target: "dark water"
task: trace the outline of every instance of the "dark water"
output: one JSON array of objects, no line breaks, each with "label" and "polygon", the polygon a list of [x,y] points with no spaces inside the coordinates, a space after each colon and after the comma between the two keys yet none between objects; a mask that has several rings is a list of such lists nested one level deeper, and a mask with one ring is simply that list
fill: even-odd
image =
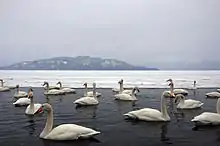
[{"label": "dark water", "polygon": [[[96,145],[105,146],[131,146],[154,145],[212,145],[212,146],[220,144],[220,127],[207,127],[195,129],[193,124],[190,120],[195,116],[205,111],[210,111],[215,112],[216,99],[206,99],[204,96],[206,92],[215,91],[211,89],[198,89],[195,95],[191,89],[189,98],[201,100],[205,103],[203,109],[186,111],[177,111],[175,105],[171,99],[167,99],[168,109],[171,118],[171,122],[163,123],[140,122],[124,120],[123,114],[132,110],[146,107],[150,107],[160,109],[160,95],[165,89],[142,89],[140,95],[138,95],[138,100],[135,105],[130,102],[122,102],[113,100],[113,92],[109,89],[99,89],[98,91],[102,93],[102,97],[100,97],[100,104],[96,107],[89,107],[76,109],[73,103],[74,100],[83,95],[83,90],[79,89],[77,90],[77,94],[62,96],[51,97],[48,101],[43,94],[43,88],[34,88],[34,101],[40,103],[48,102],[53,106],[54,112],[54,126],[65,123],[73,123],[92,128],[102,132],[101,134],[96,136],[94,140],[85,140],[65,142],[56,142],[43,140],[38,137],[45,125],[45,114],[37,115],[33,117],[29,117],[24,114],[26,107],[14,107],[11,103],[13,92],[0,93],[0,111],[1,115],[0,120],[0,146],[68,146],[92,146]],[[28,90],[26,88],[22,90]]]}]

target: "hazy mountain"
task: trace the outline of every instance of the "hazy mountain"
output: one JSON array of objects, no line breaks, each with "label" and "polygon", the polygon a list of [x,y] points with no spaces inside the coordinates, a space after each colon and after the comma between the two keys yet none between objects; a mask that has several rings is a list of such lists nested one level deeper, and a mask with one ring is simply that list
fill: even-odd
[{"label": "hazy mountain", "polygon": [[92,57],[86,56],[80,56],[76,57],[59,57],[47,59],[31,61],[26,61],[3,67],[0,67],[0,69],[9,70],[158,70],[155,68],[149,68],[141,66],[137,66],[131,65],[125,62],[113,59],[105,59]]}]

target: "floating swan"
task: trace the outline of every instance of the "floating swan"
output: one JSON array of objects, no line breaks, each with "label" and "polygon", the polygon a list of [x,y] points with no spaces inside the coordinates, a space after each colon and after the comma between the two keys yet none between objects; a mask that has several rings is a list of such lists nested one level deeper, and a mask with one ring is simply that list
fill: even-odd
[{"label": "floating swan", "polygon": [[94,136],[95,135],[99,134],[101,133],[92,129],[81,126],[74,124],[63,124],[58,126],[53,129],[53,110],[51,105],[47,103],[46,103],[42,105],[43,110],[47,111],[47,118],[45,127],[41,133],[40,136],[40,138],[44,139],[55,140],[76,140],[80,138],[89,138]]},{"label": "floating swan", "polygon": [[64,95],[65,93],[65,92],[61,90],[53,89],[49,90],[49,83],[48,82],[44,82],[43,86],[47,85],[46,86],[46,92],[45,90],[44,95]]},{"label": "floating swan", "polygon": [[27,97],[28,95],[26,92],[22,91],[19,90],[19,85],[17,85],[16,88],[17,89],[13,97],[18,98]]},{"label": "floating swan", "polygon": [[62,83],[59,81],[60,82],[56,83],[60,85],[59,90],[61,90],[65,93],[68,94],[77,92],[74,90],[76,89],[68,88],[64,88],[62,87]]},{"label": "floating swan", "polygon": [[8,87],[4,87],[4,83],[2,79],[0,79],[1,84],[0,88],[0,92],[10,91],[10,88]]},{"label": "floating swan", "polygon": [[97,84],[93,83],[93,97],[88,97],[88,96],[77,99],[74,103],[74,104],[81,105],[95,105],[99,104],[99,102],[96,95],[96,85]]},{"label": "floating swan", "polygon": [[46,86],[44,86],[45,91],[46,90],[49,89],[50,90],[55,89],[59,90],[61,88],[57,86],[49,86],[49,83],[46,81],[43,82],[46,83],[44,82],[48,83],[48,87]]},{"label": "floating swan", "polygon": [[15,103],[14,101],[13,105],[18,106],[24,106],[29,105],[31,101],[30,100],[29,98],[25,97],[23,98],[19,98]]},{"label": "floating swan", "polygon": [[[123,81],[123,79],[121,79],[118,83],[120,86],[119,90],[118,88],[113,88],[112,91],[118,93],[132,94],[132,89],[130,90],[126,89],[128,90],[124,90],[123,84],[124,86]],[[137,91],[136,89],[134,94],[138,93],[137,92]]]},{"label": "floating swan", "polygon": [[185,100],[185,96],[181,94],[177,94],[179,95],[176,95],[175,104],[179,99],[180,101],[177,106],[177,109],[192,109],[199,108],[205,103],[203,103],[200,101],[189,99]]},{"label": "floating swan", "polygon": [[135,91],[139,92],[139,90],[136,86],[135,89],[134,87],[130,96],[130,94],[122,93],[121,93],[114,95],[114,98],[117,100],[132,101],[136,101],[137,99],[135,95]]},{"label": "floating swan", "polygon": [[206,93],[206,97],[209,98],[220,98],[220,93],[218,92],[208,92],[210,93]]},{"label": "floating swan", "polygon": [[39,113],[43,112],[42,111],[42,107],[41,109],[42,105],[43,104],[35,103],[34,105],[33,100],[33,90],[30,88],[28,92],[28,97],[30,100],[30,105],[26,108],[25,113],[25,114],[29,115],[33,115]]},{"label": "floating swan", "polygon": [[170,89],[170,91],[165,91],[166,93],[165,92],[165,97],[169,97],[168,95],[172,95],[170,97],[175,97],[173,96],[179,94],[188,95],[188,91],[183,89],[174,89],[174,84],[172,79],[168,79],[167,82],[171,82],[169,83]]},{"label": "floating swan", "polygon": [[218,98],[216,106],[217,113],[207,112],[205,112],[195,117],[190,121],[194,122],[197,125],[220,125],[220,98]]},{"label": "floating swan", "polygon": [[[88,91],[88,87],[86,86],[88,86],[86,82],[85,84],[84,82],[85,90],[84,96],[89,97],[93,97],[93,91]],[[101,95],[101,93],[97,92],[96,93],[96,97],[100,97]]]},{"label": "floating swan", "polygon": [[217,92],[220,92],[220,89],[217,89]]},{"label": "floating swan", "polygon": [[148,108],[144,108],[139,110],[129,112],[123,115],[128,117],[130,118],[137,119],[145,121],[170,121],[170,118],[167,112],[166,102],[164,96],[167,93],[163,92],[163,94],[161,96],[161,112],[155,109]]}]

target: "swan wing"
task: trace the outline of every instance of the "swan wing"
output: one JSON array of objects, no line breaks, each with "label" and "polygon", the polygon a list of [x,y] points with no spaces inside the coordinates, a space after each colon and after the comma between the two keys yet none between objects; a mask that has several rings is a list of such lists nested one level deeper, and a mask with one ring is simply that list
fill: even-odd
[{"label": "swan wing", "polygon": [[71,93],[75,92],[75,89],[68,88],[64,88],[61,90],[67,93]]},{"label": "swan wing", "polygon": [[82,105],[95,105],[99,103],[98,100],[93,97],[83,97],[78,99],[73,103],[77,104]]},{"label": "swan wing", "polygon": [[74,124],[62,124],[64,125],[60,125],[53,129],[45,138],[45,139],[58,140],[75,140],[81,137],[83,138],[87,138],[91,137],[100,133],[101,132],[96,131],[92,129],[81,126]]},{"label": "swan wing", "polygon": [[22,98],[18,99],[16,102],[12,103],[15,105],[29,105],[30,103],[30,99],[26,98]]},{"label": "swan wing", "polygon": [[208,97],[215,98],[219,98],[220,97],[220,93],[218,92],[208,92],[210,93],[206,93],[207,98]]},{"label": "swan wing", "polygon": [[195,117],[190,121],[192,121],[196,123],[208,124],[212,124],[216,125],[220,124],[220,114],[217,113],[205,112]]},{"label": "swan wing", "polygon": [[[89,91],[88,93],[87,91],[87,96],[85,92],[84,96],[93,97],[93,91]],[[96,91],[96,95],[97,97],[101,96],[101,93],[97,92]]]},{"label": "swan wing", "polygon": [[132,90],[123,90],[122,93],[127,94],[132,94]]},{"label": "swan wing", "polygon": [[118,94],[114,95],[115,99],[121,100],[125,100],[130,101],[135,100],[137,99],[132,98],[132,96],[128,94],[122,93],[120,94]]},{"label": "swan wing", "polygon": [[142,109],[134,111],[129,112],[123,115],[133,118],[135,118],[140,120],[149,121],[164,121],[164,119],[161,112],[155,109],[147,108],[143,108],[145,109]]},{"label": "swan wing", "polygon": [[197,108],[202,106],[204,104],[200,101],[194,100],[191,99],[187,99],[189,100],[185,100],[184,105],[185,108]]},{"label": "swan wing", "polygon": [[175,89],[173,90],[174,94],[188,94],[188,91],[183,89]]}]

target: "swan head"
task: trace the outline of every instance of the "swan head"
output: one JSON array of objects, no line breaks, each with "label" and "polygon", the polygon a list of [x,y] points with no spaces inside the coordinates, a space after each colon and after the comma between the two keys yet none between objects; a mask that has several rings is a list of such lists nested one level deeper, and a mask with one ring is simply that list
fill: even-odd
[{"label": "swan head", "polygon": [[3,82],[3,79],[0,79],[0,82]]},{"label": "swan head", "polygon": [[61,85],[61,81],[59,81],[58,83],[57,81],[57,86],[58,84]]},{"label": "swan head", "polygon": [[173,80],[172,79],[168,79],[167,82],[173,82]]},{"label": "swan head", "polygon": [[16,85],[16,88],[19,88],[19,85]]},{"label": "swan head", "polygon": [[93,87],[95,88],[96,87],[96,83],[93,83]]},{"label": "swan head", "polygon": [[186,97],[182,94],[177,94],[175,97],[175,101],[173,102],[177,103],[179,101],[177,100],[182,100]]},{"label": "swan head", "polygon": [[87,86],[87,82],[86,81],[83,85],[83,86]]},{"label": "swan head", "polygon": [[31,88],[29,88],[28,93],[28,98],[33,98],[33,89]]},{"label": "swan head", "polygon": [[138,87],[134,87],[133,90],[133,92],[138,91],[136,92],[140,92],[139,88]]},{"label": "swan head", "polygon": [[117,83],[119,84],[123,84],[123,79],[122,79]]},{"label": "swan head", "polygon": [[43,104],[42,105],[42,110],[44,111],[51,112],[52,110],[52,106],[50,104],[46,103],[45,103]]},{"label": "swan head", "polygon": [[48,85],[49,83],[45,81],[44,82],[42,86]]}]

